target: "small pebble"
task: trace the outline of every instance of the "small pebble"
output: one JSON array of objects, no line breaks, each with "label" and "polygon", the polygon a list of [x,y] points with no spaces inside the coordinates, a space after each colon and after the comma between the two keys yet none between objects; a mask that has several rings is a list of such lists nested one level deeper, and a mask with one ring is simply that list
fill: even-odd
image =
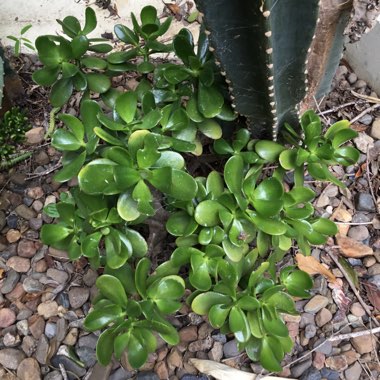
[{"label": "small pebble", "polygon": [[355,226],[350,228],[348,234],[348,236],[358,241],[362,241],[366,240],[369,236],[369,233],[368,228],[362,225],[358,225],[360,226]]}]

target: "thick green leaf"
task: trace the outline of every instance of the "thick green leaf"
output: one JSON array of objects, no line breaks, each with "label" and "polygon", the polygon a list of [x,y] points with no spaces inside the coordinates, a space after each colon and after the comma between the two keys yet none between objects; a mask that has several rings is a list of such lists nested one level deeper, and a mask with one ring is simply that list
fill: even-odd
[{"label": "thick green leaf", "polygon": [[113,329],[108,329],[102,333],[99,337],[96,347],[96,355],[97,359],[101,365],[106,366],[109,364],[112,358],[113,349],[114,345],[115,334]]},{"label": "thick green leaf", "polygon": [[359,135],[358,134],[355,130],[351,129],[347,128],[349,129],[344,129],[340,131],[335,134],[333,139],[332,140],[332,145],[334,149],[338,148],[340,146],[350,140],[357,137]]},{"label": "thick green leaf", "polygon": [[99,53],[107,53],[111,51],[112,50],[112,46],[108,44],[103,43],[101,44],[91,45],[88,50]]},{"label": "thick green leaf", "polygon": [[138,368],[142,366],[146,361],[148,357],[148,352],[146,348],[142,342],[132,333],[129,338],[127,346],[128,357],[128,361],[130,365],[134,368]]},{"label": "thick green leaf", "polygon": [[183,211],[179,211],[170,215],[170,216],[166,224],[166,229],[171,235],[176,236],[187,236],[192,234],[196,229],[198,227],[193,218],[187,212]]},{"label": "thick green leaf", "polygon": [[58,77],[59,71],[59,67],[57,66],[58,67],[50,68],[48,67],[37,70],[33,73],[32,78],[36,83],[42,86],[50,86],[54,84]]},{"label": "thick green leaf", "polygon": [[74,58],[78,59],[84,55],[88,49],[89,47],[89,42],[86,36],[82,35],[78,36],[77,36],[72,40],[71,45],[72,52],[74,56]]},{"label": "thick green leaf", "polygon": [[137,105],[137,97],[136,93],[132,92],[126,92],[121,95],[117,98],[115,106],[116,110],[120,116],[126,123],[130,123],[133,121],[135,113],[136,113]]},{"label": "thick green leaf", "polygon": [[185,289],[185,285],[184,280],[180,277],[175,275],[171,275],[155,281],[147,290],[147,296],[152,299],[176,299],[182,296]]},{"label": "thick green leaf", "polygon": [[340,120],[328,128],[324,136],[326,138],[332,140],[334,137],[338,132],[349,128],[350,124],[351,123],[347,120]]},{"label": "thick green leaf", "polygon": [[138,204],[132,197],[130,193],[124,193],[119,196],[117,203],[117,208],[118,212],[122,219],[123,219],[128,222],[133,221],[139,218],[141,214],[138,210]]},{"label": "thick green leaf", "polygon": [[95,29],[97,24],[95,11],[92,8],[88,7],[86,8],[85,17],[85,25],[82,32],[85,36],[86,35],[90,33]]},{"label": "thick green leaf", "polygon": [[81,59],[81,63],[88,68],[93,69],[101,70],[105,70],[107,67],[107,62],[104,60],[100,58],[94,57],[86,57]]},{"label": "thick green leaf", "polygon": [[197,223],[205,227],[211,227],[220,224],[219,213],[227,209],[218,202],[214,200],[206,200],[199,203],[196,208],[194,213],[194,217]]},{"label": "thick green leaf", "polygon": [[220,293],[214,292],[206,292],[200,294],[193,299],[191,306],[193,311],[198,314],[202,315],[206,315],[209,311],[212,306],[217,304],[228,305],[231,303],[231,298],[228,296]]},{"label": "thick green leaf", "polygon": [[318,218],[318,220],[312,224],[313,229],[318,232],[324,235],[327,235],[332,236],[338,233],[338,229],[335,223],[328,219],[324,218]]},{"label": "thick green leaf", "polygon": [[218,305],[213,305],[210,309],[208,313],[208,317],[211,325],[215,328],[221,328],[224,324],[230,312],[231,306],[216,304]]},{"label": "thick green leaf", "polygon": [[52,145],[59,150],[64,151],[76,151],[86,144],[82,141],[80,140],[72,133],[63,129],[59,129],[54,132],[54,133],[52,137]]},{"label": "thick green leaf", "polygon": [[173,46],[175,54],[187,65],[189,65],[189,57],[192,57],[191,56],[195,57],[194,48],[192,41],[192,37],[193,36],[189,37],[189,32],[186,30],[182,29],[179,34],[176,35],[173,40]]},{"label": "thick green leaf", "polygon": [[75,64],[70,63],[66,62],[62,62],[61,66],[62,70],[62,78],[70,78],[74,76],[78,73],[79,69]]},{"label": "thick green leaf", "polygon": [[213,86],[207,87],[200,82],[198,90],[198,108],[201,113],[207,118],[212,118],[218,115],[221,111],[222,107],[224,103],[224,99],[222,95],[217,88]]},{"label": "thick green leaf", "polygon": [[266,336],[262,341],[262,343],[260,353],[260,362],[264,368],[268,370],[269,371],[277,372],[281,371],[280,359],[277,359],[274,352],[273,351],[273,347],[270,343],[270,341]]},{"label": "thick green leaf", "polygon": [[128,299],[123,286],[121,282],[115,277],[107,274],[102,274],[96,281],[96,285],[102,294],[104,296],[110,300],[115,304],[124,307],[126,307],[128,303]]},{"label": "thick green leaf", "polygon": [[93,73],[87,73],[86,76],[88,87],[91,91],[98,93],[103,93],[107,91],[108,91],[111,86],[111,83],[110,78],[103,74]]},{"label": "thick green leaf", "polygon": [[150,260],[146,258],[142,258],[138,263],[136,267],[135,274],[135,285],[138,292],[144,300],[146,298],[147,294],[147,277],[149,273],[151,264]]},{"label": "thick green leaf", "polygon": [[270,305],[274,307],[281,312],[287,313],[290,314],[296,314],[297,312],[294,301],[293,300],[288,294],[280,291],[274,294],[266,301],[268,305]]},{"label": "thick green leaf", "polygon": [[197,185],[193,177],[186,173],[180,170],[168,168],[159,168],[153,171],[153,176],[148,180],[152,185],[161,191],[175,198],[175,199],[187,201],[191,200],[195,197],[197,189]]},{"label": "thick green leaf", "polygon": [[51,102],[52,106],[61,108],[60,107],[67,103],[72,94],[73,90],[73,83],[72,78],[62,78],[57,81],[54,84],[51,89],[51,92],[49,97]]},{"label": "thick green leaf", "polygon": [[94,233],[87,235],[82,241],[81,247],[82,255],[89,258],[96,257],[99,255],[99,244],[102,237],[102,233],[100,232],[94,232]]},{"label": "thick green leaf", "polygon": [[273,162],[277,160],[282,151],[286,149],[285,147],[275,142],[271,141],[263,140],[261,140],[256,143],[254,148],[256,152],[260,157],[269,162]]},{"label": "thick green leaf", "polygon": [[99,330],[123,316],[123,312],[120,306],[116,305],[109,305],[100,309],[96,309],[88,314],[84,321],[84,327],[90,331],[94,331]]},{"label": "thick green leaf", "polygon": [[72,233],[73,231],[72,229],[64,226],[60,224],[46,224],[42,227],[41,234],[41,239],[44,243],[45,244],[54,246],[56,242],[64,239]]},{"label": "thick green leaf", "polygon": [[229,324],[230,330],[234,333],[236,338],[238,342],[247,342],[251,334],[249,324],[246,315],[239,307],[235,306],[231,308],[229,316]]},{"label": "thick green leaf", "polygon": [[261,312],[258,308],[254,310],[247,313],[247,318],[249,325],[251,333],[253,336],[260,339],[264,336],[264,332],[262,324]]},{"label": "thick green leaf", "polygon": [[133,252],[133,256],[136,257],[141,257],[145,256],[148,250],[147,242],[146,241],[140,233],[134,230],[127,228],[124,232],[125,235],[129,240],[132,246]]},{"label": "thick green leaf", "polygon": [[61,61],[61,58],[58,50],[58,46],[54,42],[50,40],[48,36],[40,36],[36,39],[35,43],[39,56],[39,60],[45,65],[50,68],[54,68],[58,66]]},{"label": "thick green leaf", "polygon": [[249,215],[252,221],[256,226],[257,228],[270,235],[282,235],[286,233],[287,229],[287,228],[286,224],[281,221],[276,220],[274,219],[261,217],[261,216],[255,213],[250,211]]},{"label": "thick green leaf", "polygon": [[269,307],[263,307],[262,312],[262,316],[263,326],[267,333],[282,337],[285,337],[289,335],[288,329],[287,328],[285,324],[278,315],[277,313],[271,315],[270,310],[269,312]]},{"label": "thick green leaf", "polygon": [[82,141],[84,137],[84,126],[80,120],[72,115],[68,114],[61,114],[57,117],[65,123],[65,124],[71,131],[74,135],[78,141]]},{"label": "thick green leaf", "polygon": [[78,91],[83,91],[87,89],[87,82],[86,75],[80,71],[72,78],[72,80],[74,88]]},{"label": "thick green leaf", "polygon": [[220,125],[214,120],[210,119],[200,122],[198,125],[199,130],[206,136],[210,138],[215,140],[221,138],[222,136],[222,129]]},{"label": "thick green leaf", "polygon": [[54,180],[58,182],[64,182],[69,180],[75,176],[77,176],[85,161],[86,157],[86,152],[84,151],[78,155],[72,156],[74,157],[68,161],[70,162],[65,162],[64,167],[60,170],[54,176]]},{"label": "thick green leaf", "polygon": [[114,176],[113,169],[117,164],[110,160],[106,159],[97,159],[92,161],[88,164],[82,168],[78,175],[78,180],[81,190],[88,194],[114,194],[118,192],[116,189],[116,185],[114,181]]},{"label": "thick green leaf", "polygon": [[138,36],[129,28],[123,25],[119,24],[117,24],[114,28],[115,35],[116,35],[118,39],[128,44],[132,44],[133,45],[138,46],[139,40]]}]

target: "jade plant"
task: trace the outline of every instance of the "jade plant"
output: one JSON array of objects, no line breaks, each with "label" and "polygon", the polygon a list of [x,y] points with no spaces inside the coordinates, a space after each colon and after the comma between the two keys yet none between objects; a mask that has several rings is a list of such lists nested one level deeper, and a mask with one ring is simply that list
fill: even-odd
[{"label": "jade plant", "polygon": [[[53,247],[66,250],[73,261],[85,256],[94,268],[103,268],[96,284],[99,292],[83,325],[90,331],[103,330],[97,344],[97,356],[100,363],[107,366],[114,354],[118,360],[125,352],[132,367],[141,367],[157,346],[157,335],[173,346],[179,342],[178,332],[167,319],[187,303],[193,311],[208,318],[211,325],[226,334],[232,333],[251,359],[271,371],[281,371],[281,359],[293,346],[282,314],[297,314],[293,297],[308,297],[313,284],[309,275],[293,266],[282,266],[282,258],[295,245],[307,256],[312,246],[322,244],[338,231],[334,223],[315,214],[312,202],[316,195],[312,189],[304,186],[305,173],[318,180],[332,181],[340,186],[345,185],[328,170],[331,164],[351,165],[357,161],[358,151],[344,144],[357,135],[346,121],[339,121],[325,131],[319,117],[312,111],[305,112],[300,121],[302,134],[287,123],[282,129],[283,143],[254,139],[248,129],[238,127],[237,116],[227,99],[228,92],[209,45],[206,33],[201,31],[196,50],[192,34],[186,28],[180,31],[168,45],[156,40],[169,29],[170,19],[160,23],[155,8],[148,6],[141,11],[140,22],[132,14],[133,30],[123,25],[115,25],[115,35],[123,44],[123,50],[112,52],[109,47],[91,49],[96,52],[108,51],[100,57],[84,55],[94,41],[85,36],[96,27],[95,13],[87,7],[85,25],[82,30],[78,20],[70,16],[59,22],[70,40],[60,36],[41,36],[35,44],[45,67],[33,75],[38,84],[52,85],[51,100],[55,107],[67,102],[73,90],[82,92],[79,117],[62,113],[57,117],[63,124],[52,133],[51,144],[62,153],[62,168],[54,177],[59,182],[77,179],[78,185],[62,195],[60,201],[45,208],[45,212],[56,219],[55,223],[43,225],[41,239]],[[148,239],[150,222],[162,207],[169,213],[162,226],[171,237],[173,249],[166,247],[159,258],[159,266],[152,264]],[[133,72],[139,83],[135,90],[122,91],[112,88],[112,76]],[[216,157],[217,167],[194,172],[188,163],[205,151]],[[153,53],[173,52],[182,63],[155,60]],[[229,127],[235,123],[236,131],[224,136],[222,125]],[[285,174],[294,173],[294,183],[284,186]],[[94,83],[107,83],[107,86],[93,87]]]}]

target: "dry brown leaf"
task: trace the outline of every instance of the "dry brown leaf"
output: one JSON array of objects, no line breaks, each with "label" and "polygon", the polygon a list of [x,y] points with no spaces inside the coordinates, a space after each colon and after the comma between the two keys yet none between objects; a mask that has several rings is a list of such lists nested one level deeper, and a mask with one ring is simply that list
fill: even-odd
[{"label": "dry brown leaf", "polygon": [[301,254],[297,253],[299,254],[296,254],[296,258],[299,269],[300,269],[311,275],[317,274],[321,274],[325,276],[329,282],[334,283],[336,283],[337,279],[336,278],[330,270],[329,270],[316,259],[312,256],[305,256]]},{"label": "dry brown leaf", "polygon": [[[189,360],[194,367],[200,372],[213,377],[218,380],[257,380],[258,375],[233,368],[221,363],[209,360],[205,360],[192,358]],[[260,377],[260,380],[293,380],[289,378],[286,379],[282,377],[263,376],[265,377]]]},{"label": "dry brown leaf", "polygon": [[361,281],[364,286],[367,292],[367,296],[370,302],[374,307],[377,311],[380,311],[380,289],[374,284],[370,282],[366,281]]},{"label": "dry brown leaf", "polygon": [[4,269],[0,268],[0,278],[1,280],[4,276],[4,272],[5,273]]},{"label": "dry brown leaf", "polygon": [[342,255],[346,257],[353,258],[359,258],[370,255],[373,255],[374,253],[372,248],[368,246],[349,237],[342,236],[338,234],[336,237],[339,248]]}]

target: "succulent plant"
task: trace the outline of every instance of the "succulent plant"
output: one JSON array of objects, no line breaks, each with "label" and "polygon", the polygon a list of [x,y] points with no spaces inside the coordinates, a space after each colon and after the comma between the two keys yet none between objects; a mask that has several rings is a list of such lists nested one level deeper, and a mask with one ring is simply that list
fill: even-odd
[{"label": "succulent plant", "polygon": [[203,20],[209,36],[211,46],[219,62],[230,88],[230,92],[237,112],[246,117],[253,136],[259,138],[277,138],[278,132],[286,123],[296,126],[301,105],[303,110],[310,108],[315,96],[319,98],[328,91],[343,50],[343,31],[348,19],[350,9],[343,1],[295,0],[270,0],[256,1],[242,0],[237,4],[227,0],[208,1],[204,0],[196,0],[197,6],[204,16]]}]

